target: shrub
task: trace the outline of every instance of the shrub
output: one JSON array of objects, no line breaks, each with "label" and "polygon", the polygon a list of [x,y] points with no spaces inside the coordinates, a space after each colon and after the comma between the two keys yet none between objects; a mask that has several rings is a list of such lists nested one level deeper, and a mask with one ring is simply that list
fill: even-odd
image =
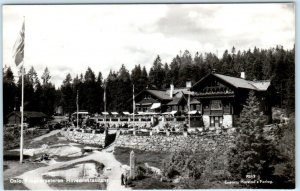
[{"label": "shrub", "polygon": [[205,151],[199,152],[183,151],[179,151],[181,152],[174,152],[171,156],[169,160],[165,160],[163,163],[162,168],[162,175],[168,178],[175,178],[176,176],[180,176],[184,178],[190,178],[194,180],[198,179],[200,178],[205,166],[205,160],[206,156]]},{"label": "shrub", "polygon": [[136,173],[136,179],[138,180],[143,179],[146,175],[146,169],[140,166],[137,166]]},{"label": "shrub", "polygon": [[282,184],[285,184],[294,187],[295,185],[295,118],[294,114],[292,114],[287,125],[284,125],[280,128],[282,131],[280,135],[282,135],[276,147],[279,151],[279,152],[282,157],[283,161],[279,166],[278,164],[277,175],[282,176],[281,180]]}]

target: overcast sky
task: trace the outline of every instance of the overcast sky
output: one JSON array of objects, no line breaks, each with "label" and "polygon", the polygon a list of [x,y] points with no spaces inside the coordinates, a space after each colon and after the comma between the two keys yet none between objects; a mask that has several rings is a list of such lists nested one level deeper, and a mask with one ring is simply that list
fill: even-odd
[{"label": "overcast sky", "polygon": [[123,63],[130,72],[135,65],[140,64],[149,70],[155,58],[159,54],[163,62],[169,63],[176,54],[187,49],[194,55],[197,51],[201,53],[209,52],[218,53],[220,57],[225,49],[231,49],[233,45],[238,50],[246,50],[255,46],[259,48],[268,48],[282,45],[287,49],[292,49],[295,42],[295,18],[294,5],[286,3],[278,3],[274,4],[223,4],[159,5],[65,5],[54,6],[47,5],[3,6],[3,65],[11,66],[16,75],[17,69],[13,62],[12,55],[12,48],[20,30],[25,15],[25,66],[27,70],[33,65],[40,78],[46,66],[50,69],[51,81],[59,87],[68,72],[75,78],[76,74],[84,73],[89,65],[97,76],[100,70],[105,78],[110,70],[118,70]]}]

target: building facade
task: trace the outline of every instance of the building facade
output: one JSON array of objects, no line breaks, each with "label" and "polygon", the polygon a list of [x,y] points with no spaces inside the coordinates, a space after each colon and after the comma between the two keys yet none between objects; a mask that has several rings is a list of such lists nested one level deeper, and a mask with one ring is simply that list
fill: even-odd
[{"label": "building facade", "polygon": [[247,100],[250,91],[254,91],[260,103],[261,110],[271,121],[272,95],[274,95],[274,91],[269,80],[261,81],[254,81],[246,80],[243,72],[240,78],[218,74],[213,72],[204,77],[192,86],[190,82],[187,83],[186,87],[176,88],[171,84],[170,89],[164,90],[155,90],[145,89],[135,96],[136,110],[138,112],[153,112],[163,114],[174,114],[186,116],[189,115],[187,114],[201,116],[205,128],[212,127],[218,128],[225,127],[232,127],[236,125],[236,122]]},{"label": "building facade", "polygon": [[[46,123],[47,119],[47,115],[41,112],[31,111],[24,111],[24,123],[28,123],[29,125],[30,126],[41,125]],[[11,124],[12,125],[16,124],[17,125],[21,123],[21,115],[20,111],[14,111],[12,112],[6,116],[7,118],[7,124]]]},{"label": "building facade", "polygon": [[200,110],[201,106],[201,103],[193,97],[193,93],[189,90],[191,87],[189,82],[187,82],[187,87],[175,88],[173,84],[170,85],[170,89],[163,90],[159,90],[145,89],[139,93],[135,97],[135,104],[137,112],[152,112],[161,113],[172,112],[173,114],[178,113],[188,113],[188,100],[190,94],[190,102],[192,110]]},{"label": "building facade", "polygon": [[201,111],[205,128],[206,127],[230,127],[235,126],[236,119],[238,118],[240,113],[242,110],[250,91],[253,90],[255,94],[260,102],[261,109],[266,116],[271,116],[271,101],[272,89],[269,81],[250,81],[243,78],[244,74],[242,72],[241,78],[239,78],[213,73],[211,73],[196,83],[191,89],[194,93],[194,98],[199,101],[202,105]]}]

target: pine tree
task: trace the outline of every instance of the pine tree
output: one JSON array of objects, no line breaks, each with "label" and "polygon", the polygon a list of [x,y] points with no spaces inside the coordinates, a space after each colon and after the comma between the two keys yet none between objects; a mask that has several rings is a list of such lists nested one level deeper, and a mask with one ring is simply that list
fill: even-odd
[{"label": "pine tree", "polygon": [[191,81],[193,78],[193,62],[190,52],[186,50],[182,56],[181,59],[181,64],[179,69],[178,78],[179,82],[179,86],[183,87],[185,86],[187,81]]},{"label": "pine tree", "polygon": [[158,55],[155,60],[151,69],[150,68],[149,77],[150,84],[154,86],[155,88],[160,89],[162,88],[162,82],[164,81],[165,73],[163,69],[163,64],[162,64],[160,56]]},{"label": "pine tree", "polygon": [[171,83],[172,83],[176,86],[180,85],[179,84],[178,78],[179,72],[180,62],[180,58],[178,55],[174,58],[173,58],[172,62],[170,64],[170,73]]},{"label": "pine tree", "polygon": [[104,111],[103,95],[104,94],[103,83],[104,83],[103,80],[102,74],[103,73],[99,72],[97,78],[97,89],[98,95],[96,99],[97,99],[99,104],[98,106],[97,113],[101,113],[99,112]]},{"label": "pine tree", "polygon": [[3,80],[3,115],[5,120],[5,116],[6,116],[16,108],[17,110],[15,100],[16,102],[16,96],[19,96],[17,95],[16,94],[16,86],[14,82],[14,78],[13,73],[10,67],[9,67],[4,71]]},{"label": "pine tree", "polygon": [[235,136],[234,145],[229,153],[229,170],[233,178],[240,179],[246,179],[246,174],[256,175],[258,179],[269,179],[269,181],[272,176],[274,171],[273,163],[276,158],[276,150],[269,140],[264,137],[263,128],[263,123],[262,114],[259,108],[259,102],[255,96],[253,91],[251,91],[242,111],[240,115],[239,126]]},{"label": "pine tree", "polygon": [[75,107],[75,100],[73,98],[72,80],[72,78],[70,74],[67,74],[67,75],[61,87],[62,97],[62,103],[64,112],[68,113],[70,118],[73,111],[74,113]]},{"label": "pine tree", "polygon": [[48,84],[50,79],[51,79],[50,73],[47,67],[46,67],[43,74],[41,78],[42,78],[43,82],[43,84],[44,86]]},{"label": "pine tree", "polygon": [[[54,114],[55,110],[56,100],[56,92],[55,87],[50,81],[51,77],[50,72],[47,67],[46,67],[42,76],[43,83],[42,84],[42,93],[39,106],[41,111],[50,116]],[[31,103],[27,104],[30,105],[30,104]],[[33,87],[32,88],[33,90]],[[25,106],[26,108],[26,105]]]}]

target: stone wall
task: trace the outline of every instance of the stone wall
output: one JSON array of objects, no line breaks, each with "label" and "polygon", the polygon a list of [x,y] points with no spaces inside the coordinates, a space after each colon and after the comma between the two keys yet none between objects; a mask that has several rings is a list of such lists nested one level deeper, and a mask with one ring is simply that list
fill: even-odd
[{"label": "stone wall", "polygon": [[78,143],[92,145],[96,145],[101,147],[105,147],[107,143],[107,139],[108,135],[106,133],[96,134],[95,132],[89,133],[85,133],[85,132],[80,130],[78,131],[74,129],[72,130],[74,131],[70,131],[70,129],[66,129],[68,130],[61,130],[61,132],[60,133],[70,141]]},{"label": "stone wall", "polygon": [[152,136],[140,136],[128,134],[119,134],[116,139],[115,146],[123,147],[127,147],[137,149],[149,151],[164,151],[169,152],[183,150],[191,150],[195,151],[204,149],[205,150],[214,150],[218,145],[222,145],[229,146],[233,138],[231,134],[225,130],[217,130],[219,131],[206,132],[202,132],[197,134],[190,134],[186,136],[184,135],[174,135],[170,134],[169,136],[165,135],[156,134],[152,134]]}]

